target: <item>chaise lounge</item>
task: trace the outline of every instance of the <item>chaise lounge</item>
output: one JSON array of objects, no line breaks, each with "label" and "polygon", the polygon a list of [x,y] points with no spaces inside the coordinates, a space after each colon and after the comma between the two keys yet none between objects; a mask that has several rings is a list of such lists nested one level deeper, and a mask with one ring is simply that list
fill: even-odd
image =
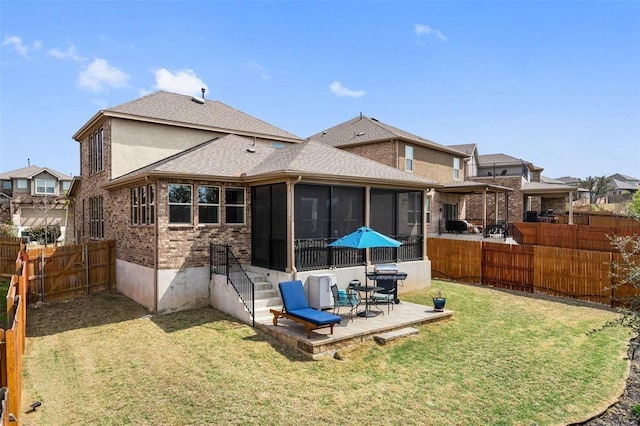
[{"label": "chaise lounge", "polygon": [[278,283],[283,303],[283,308],[281,311],[272,309],[269,311],[274,315],[273,324],[277,326],[278,318],[286,318],[304,325],[306,329],[307,338],[310,338],[310,332],[315,329],[327,327],[330,327],[330,334],[333,334],[333,326],[341,322],[341,317],[319,310],[310,307],[301,281],[297,280]]}]

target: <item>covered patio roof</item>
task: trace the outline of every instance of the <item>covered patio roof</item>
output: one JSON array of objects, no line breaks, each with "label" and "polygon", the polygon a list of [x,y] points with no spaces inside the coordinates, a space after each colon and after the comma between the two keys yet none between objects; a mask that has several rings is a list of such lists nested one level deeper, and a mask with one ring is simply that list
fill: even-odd
[{"label": "covered patio roof", "polygon": [[573,194],[578,192],[578,188],[570,185],[548,183],[536,182],[525,182],[522,186],[522,194],[526,196],[555,197],[566,196],[568,197],[569,212],[569,219],[568,224],[573,224]]},{"label": "covered patio roof", "polygon": [[485,192],[500,193],[508,193],[513,192],[513,189],[508,187],[487,183],[471,181],[458,181],[446,183],[443,187],[436,189],[440,192],[466,194],[481,194]]}]

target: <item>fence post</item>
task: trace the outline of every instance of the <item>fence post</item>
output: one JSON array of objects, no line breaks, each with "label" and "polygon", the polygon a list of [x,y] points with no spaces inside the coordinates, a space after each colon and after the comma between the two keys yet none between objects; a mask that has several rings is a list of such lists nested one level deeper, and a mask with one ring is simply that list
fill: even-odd
[{"label": "fence post", "polygon": [[45,290],[45,257],[44,250],[40,248],[41,258],[41,271],[40,275],[41,293],[41,299],[42,303],[45,303],[46,299]]},{"label": "fence post", "polygon": [[89,256],[88,245],[86,242],[83,246],[83,255],[85,259],[85,270],[86,290],[86,294],[89,295],[90,293],[90,283],[89,279],[90,275],[89,270]]}]

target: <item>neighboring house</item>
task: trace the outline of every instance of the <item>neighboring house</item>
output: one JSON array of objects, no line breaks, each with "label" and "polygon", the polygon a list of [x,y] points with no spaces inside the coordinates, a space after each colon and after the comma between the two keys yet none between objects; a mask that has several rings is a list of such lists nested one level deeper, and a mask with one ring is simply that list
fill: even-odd
[{"label": "neighboring house", "polygon": [[[77,240],[112,239],[116,240],[116,278],[118,290],[153,311],[167,312],[211,304],[232,303],[219,301],[220,287],[210,283],[210,243],[229,245],[245,268],[261,272],[272,284],[291,279],[304,279],[314,273],[334,273],[343,287],[354,278],[364,280],[362,262],[401,260],[408,276],[403,289],[420,288],[430,285],[430,265],[426,256],[424,200],[429,189],[438,186],[437,182],[313,141],[305,141],[287,132],[219,102],[160,91],[97,113],[77,131],[73,138],[80,143],[81,173],[74,181],[70,191],[76,214]],[[368,225],[403,241],[403,246],[390,252],[335,250],[326,247],[327,243],[363,225]]]},{"label": "neighboring house", "polygon": [[[511,189],[489,184],[478,184],[465,179],[465,174],[472,170],[476,161],[475,146],[468,145],[453,147],[448,147],[384,123],[377,119],[361,115],[313,135],[308,139],[317,140],[324,143],[437,182],[427,194],[425,205],[427,216],[427,233],[436,233],[445,228],[447,220],[459,219],[467,216],[466,209],[467,194],[476,193],[483,194],[485,200],[488,194],[508,193]],[[478,216],[479,222],[484,223],[483,216]]]},{"label": "neighboring house", "polygon": [[556,182],[549,183],[544,181],[541,176],[543,169],[534,165],[530,162],[501,153],[501,154],[478,155],[478,162],[477,175],[469,178],[474,182],[499,185],[503,187],[511,188],[513,192],[498,195],[483,206],[483,200],[478,196],[470,196],[467,212],[468,217],[482,217],[482,210],[488,210],[491,222],[505,221],[509,222],[526,220],[530,216],[527,212],[535,212],[537,216],[552,210],[556,213],[568,211],[570,216],[569,223],[572,223],[573,194],[577,191],[574,186]]},{"label": "neighboring house", "polygon": [[68,223],[66,196],[73,178],[50,168],[31,165],[26,167],[6,172],[0,174],[1,189],[0,204],[7,208],[1,209],[6,213],[2,220],[4,222],[11,222],[17,229],[18,235],[25,235],[32,226],[56,225],[60,227],[62,237],[64,238]]},{"label": "neighboring house", "polygon": [[618,173],[608,177],[610,188],[606,195],[609,202],[622,202],[630,200],[633,196],[634,193],[640,189],[640,179]]}]

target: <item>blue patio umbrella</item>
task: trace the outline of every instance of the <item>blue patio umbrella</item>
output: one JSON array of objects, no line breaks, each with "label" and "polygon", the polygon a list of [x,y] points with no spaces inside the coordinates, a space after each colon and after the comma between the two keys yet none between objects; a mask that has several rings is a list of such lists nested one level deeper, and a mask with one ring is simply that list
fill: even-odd
[{"label": "blue patio umbrella", "polygon": [[360,249],[386,247],[399,247],[402,243],[378,232],[368,227],[362,226],[355,231],[342,237],[327,245],[331,247],[346,247]]},{"label": "blue patio umbrella", "polygon": [[[355,231],[342,237],[326,246],[331,247],[340,247],[360,249],[375,248],[381,248],[388,247],[395,248],[399,247],[402,243],[376,231],[368,227],[360,227]],[[364,316],[366,317],[370,316],[368,308],[368,298]],[[368,287],[368,283],[366,275],[366,263],[365,265],[365,287]]]}]

